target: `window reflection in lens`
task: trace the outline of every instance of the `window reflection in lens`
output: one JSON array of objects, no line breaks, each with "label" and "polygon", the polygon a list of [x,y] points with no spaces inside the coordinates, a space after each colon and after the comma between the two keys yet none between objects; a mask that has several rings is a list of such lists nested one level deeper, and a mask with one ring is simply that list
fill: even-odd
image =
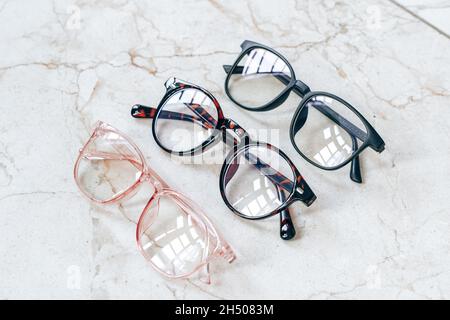
[{"label": "window reflection in lens", "polygon": [[283,192],[286,199],[293,191],[294,185],[288,181],[294,181],[294,174],[289,165],[277,152],[264,147],[259,147],[253,146],[244,151],[239,152],[227,169],[224,180],[224,187],[226,198],[233,208],[243,215],[256,218],[266,216],[275,211],[283,205],[284,201],[281,200],[280,192]]},{"label": "window reflection in lens", "polygon": [[239,62],[228,82],[228,89],[232,98],[240,104],[250,108],[256,108],[261,107],[272,101],[282,93],[286,89],[286,85],[281,82],[277,77],[284,78],[289,82],[291,78],[291,73],[287,64],[279,57],[271,52],[264,49],[258,48],[248,52]]},{"label": "window reflection in lens", "polygon": [[204,226],[190,215],[186,215],[180,207],[169,197],[161,197],[150,210],[151,213],[159,207],[156,218],[147,212],[146,221],[140,222],[139,231],[140,236],[138,241],[144,253],[155,266],[162,271],[170,275],[177,276],[185,275],[193,271],[202,262],[207,244]]},{"label": "window reflection in lens", "polygon": [[174,94],[165,102],[158,115],[155,121],[155,127],[156,135],[160,143],[166,148],[175,152],[186,152],[198,147],[212,136],[218,120],[218,113],[214,103],[205,93],[197,89],[191,88],[178,91]]},{"label": "window reflection in lens", "polygon": [[339,166],[352,156],[353,154],[365,140],[367,130],[362,122],[355,113],[342,103],[328,96],[319,95],[311,97],[301,111],[296,120],[294,128],[294,139],[295,143],[299,149],[308,159],[321,166],[327,168],[333,168]]}]

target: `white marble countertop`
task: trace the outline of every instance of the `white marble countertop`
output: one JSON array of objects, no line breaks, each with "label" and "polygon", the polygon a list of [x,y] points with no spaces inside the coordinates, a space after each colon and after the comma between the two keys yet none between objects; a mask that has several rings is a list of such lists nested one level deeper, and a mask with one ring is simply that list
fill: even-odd
[{"label": "white marble countertop", "polygon": [[[439,15],[450,10],[450,1],[396,1],[305,1],[225,1],[221,0],[199,1],[16,1],[0,0],[0,298],[62,298],[215,299],[264,298],[287,299],[369,299],[380,298],[435,299],[450,298],[450,58],[449,21]],[[246,128],[261,129],[268,128],[279,129],[279,145],[292,159],[318,195],[318,200],[311,208],[295,207],[295,223],[299,232],[299,238],[286,244],[278,238],[278,218],[256,223],[240,220],[228,210],[220,197],[218,182],[220,165],[194,166],[172,161],[155,143],[150,133],[150,122],[131,119],[128,109],[135,103],[156,104],[164,93],[163,82],[172,76],[194,82],[212,91],[220,101],[225,113]],[[96,120],[103,120],[129,134],[144,152],[150,165],[174,188],[197,200],[236,250],[238,257],[234,264],[212,264],[212,286],[192,281],[167,281],[154,272],[138,252],[134,239],[135,226],[120,214],[137,215],[142,206],[97,208],[80,196],[72,177],[72,170],[78,151]],[[333,92],[351,101],[372,123],[386,141],[387,149],[381,156],[369,150],[361,157],[365,184],[357,185],[348,180],[348,170],[329,173],[314,168],[296,154],[287,137],[290,120],[298,102],[294,98],[274,112],[259,114],[245,112],[235,107],[224,94],[222,64],[233,62],[244,39],[259,41],[279,50],[291,61],[298,77],[315,89]]]}]

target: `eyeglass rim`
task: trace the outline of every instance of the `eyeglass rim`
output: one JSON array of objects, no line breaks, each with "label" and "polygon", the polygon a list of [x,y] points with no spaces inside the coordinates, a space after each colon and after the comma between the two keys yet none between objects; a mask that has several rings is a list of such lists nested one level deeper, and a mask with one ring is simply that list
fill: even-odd
[{"label": "eyeglass rim", "polygon": [[[241,45],[242,51],[236,59],[227,75],[225,82],[224,88],[225,92],[231,101],[236,104],[240,107],[246,110],[256,112],[264,112],[272,110],[276,108],[280,105],[287,100],[297,80],[294,69],[287,59],[281,54],[274,49],[269,47],[249,40],[245,40]],[[261,106],[257,107],[252,107],[246,106],[238,102],[233,96],[230,91],[229,84],[233,71],[248,52],[258,48],[263,49],[272,53],[281,59],[288,67],[290,71],[291,75],[291,81],[281,93],[276,97],[269,102]]]},{"label": "eyeglass rim", "polygon": [[[88,140],[79,151],[77,159],[74,166],[73,175],[75,181],[78,187],[83,194],[85,196],[90,200],[96,203],[105,205],[112,204],[118,202],[122,200],[129,195],[139,187],[143,181],[144,177],[148,171],[148,167],[146,163],[142,153],[132,141],[118,130],[106,123],[101,121],[97,121]],[[85,190],[81,184],[79,177],[79,167],[84,154],[85,154],[86,149],[95,139],[99,137],[98,134],[100,130],[105,130],[110,132],[115,133],[122,137],[132,146],[139,157],[142,164],[142,168],[140,172],[139,176],[133,184],[126,189],[115,195],[112,198],[103,200],[96,198]],[[165,183],[162,180],[161,183]]]},{"label": "eyeglass rim", "polygon": [[[171,279],[179,279],[188,278],[215,259],[222,257],[230,263],[235,260],[236,256],[234,251],[205,214],[198,206],[197,204],[182,194],[175,191],[169,188],[164,188],[159,193],[155,193],[148,202],[142,212],[136,227],[136,242],[139,250],[143,256],[152,266],[156,270],[163,275]],[[153,213],[148,211],[154,202],[162,198],[163,197],[169,197],[171,201],[173,201],[184,211],[186,215],[190,215],[198,220],[202,223],[203,230],[207,244],[204,247],[201,260],[191,271],[177,275],[173,275],[166,272],[153,263],[142,247],[140,240],[143,233],[140,229],[142,226],[144,218]],[[212,242],[212,238],[215,238],[216,244],[214,248],[209,248]],[[145,227],[148,228],[152,223]],[[188,213],[183,206],[189,211]],[[160,209],[158,208],[157,215]]]},{"label": "eyeglass rim", "polygon": [[[180,156],[193,156],[205,152],[207,148],[213,145],[216,141],[221,132],[221,129],[225,121],[224,115],[218,100],[207,90],[199,86],[193,84],[181,82],[177,79],[175,79],[174,85],[178,85],[175,87],[166,87],[166,92],[156,108],[156,112],[154,117],[154,121],[152,121],[152,135],[159,147],[168,153]],[[217,111],[217,115],[218,117],[216,126],[210,137],[199,145],[186,151],[174,151],[164,145],[158,137],[156,130],[157,130],[156,126],[158,121],[158,118],[164,107],[166,102],[174,95],[179,92],[188,89],[192,89],[197,90],[205,94],[209,98],[211,99]]]},{"label": "eyeglass rim", "polygon": [[[318,91],[312,91],[307,94],[304,97],[297,108],[292,119],[289,133],[291,142],[297,152],[309,163],[325,171],[333,171],[338,170],[346,166],[362,153],[367,147],[378,148],[384,149],[384,143],[381,139],[382,145],[380,147],[380,138],[373,127],[370,124],[358,110],[345,100],[340,97],[328,92]],[[365,127],[367,136],[366,140],[359,146],[357,150],[353,152],[351,156],[342,163],[336,166],[328,167],[323,166],[317,163],[312,160],[302,152],[295,141],[296,134],[294,134],[296,124],[300,114],[303,109],[310,100],[317,96],[325,96],[333,99],[342,104],[355,114]]]},{"label": "eyeglass rim", "polygon": [[[136,242],[139,250],[148,263],[150,263],[153,268],[161,274],[172,279],[178,279],[187,278],[191,276],[195,273],[202,267],[210,262],[211,258],[213,258],[209,251],[209,247],[211,242],[210,236],[207,224],[203,219],[204,217],[196,214],[191,205],[187,203],[188,208],[192,212],[187,212],[182,208],[186,215],[198,216],[201,223],[206,243],[205,247],[203,249],[201,260],[199,264],[192,270],[183,274],[175,275],[170,274],[161,269],[153,262],[145,251],[141,242],[142,235],[146,232],[141,230],[145,218],[154,213],[152,212],[149,211],[154,202],[162,198],[160,197],[166,196],[176,203],[176,205],[181,207],[181,203],[180,200],[189,200],[187,199],[181,199],[180,195],[172,190],[168,189],[164,189],[159,192],[153,194],[142,211],[136,226]],[[156,216],[160,210],[158,206],[158,210],[155,212]],[[220,246],[220,240],[218,240],[216,245]],[[147,228],[153,224],[153,222],[148,224]],[[213,226],[212,230],[215,234],[216,231]]]},{"label": "eyeglass rim", "polygon": [[[292,205],[294,201],[300,200],[298,189],[301,188],[299,184],[304,179],[295,165],[284,152],[271,144],[259,142],[251,142],[250,142],[235,150],[229,153],[222,167],[219,178],[221,196],[227,206],[233,213],[242,218],[249,220],[263,220],[274,216],[285,210]],[[231,204],[226,195],[225,176],[233,160],[242,152],[252,147],[264,147],[278,153],[281,158],[287,163],[292,171],[294,182],[294,186],[292,191],[281,206],[265,215],[253,217],[243,214],[239,211]]]}]

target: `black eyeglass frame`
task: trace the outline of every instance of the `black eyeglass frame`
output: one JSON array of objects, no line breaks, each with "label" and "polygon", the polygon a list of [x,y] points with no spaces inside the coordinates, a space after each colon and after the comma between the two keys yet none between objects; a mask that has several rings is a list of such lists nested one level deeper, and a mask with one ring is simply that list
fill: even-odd
[{"label": "black eyeglass frame", "polygon": [[[284,152],[270,144],[252,140],[247,132],[233,120],[225,117],[218,101],[210,92],[203,88],[194,84],[174,78],[170,78],[165,84],[166,92],[156,108],[148,107],[141,105],[136,105],[131,108],[131,115],[135,118],[150,118],[154,119],[152,126],[152,135],[159,147],[168,153],[180,156],[192,156],[202,153],[220,141],[219,137],[222,133],[222,141],[228,144],[232,143],[232,149],[228,154],[223,164],[219,178],[221,196],[227,206],[233,213],[242,218],[249,220],[263,220],[274,216],[280,214],[280,237],[284,240],[290,240],[294,238],[296,233],[288,208],[295,202],[300,201],[308,207],[316,200],[316,196],[307,183],[294,164]],[[266,215],[254,217],[245,215],[235,209],[229,201],[225,193],[226,181],[225,177],[232,162],[241,152],[244,152],[252,147],[263,147],[275,152],[286,161],[292,171],[293,177],[294,178],[292,191],[287,198],[282,191],[280,195],[283,197],[283,204],[279,207]],[[198,90],[207,96],[213,102],[217,112],[217,123],[211,136],[200,145],[187,151],[174,151],[166,147],[159,139],[156,128],[156,124],[161,114],[166,103],[172,96],[185,89],[193,89]],[[232,130],[239,140],[227,131]]]},{"label": "black eyeglass frame", "polygon": [[[362,183],[359,160],[359,155],[368,147],[380,153],[385,150],[385,144],[382,138],[362,114],[353,107],[350,103],[335,95],[327,92],[317,91],[313,91],[304,83],[296,78],[294,69],[285,57],[275,50],[269,47],[246,39],[241,45],[242,51],[235,61],[233,65],[224,65],[223,67],[227,75],[225,82],[225,91],[228,97],[238,106],[246,110],[257,112],[265,112],[273,110],[278,107],[286,101],[292,91],[303,98],[293,116],[290,128],[290,139],[296,151],[307,161],[313,165],[323,170],[332,171],[340,169],[352,162],[350,177],[354,182]],[[295,142],[295,127],[299,117],[309,101],[316,96],[327,96],[341,103],[347,107],[359,118],[366,128],[366,138],[356,151],[344,162],[334,167],[326,167],[316,163],[303,154]],[[283,61],[289,69],[291,77],[277,77],[277,79],[284,83],[286,87],[280,94],[271,101],[260,107],[250,107],[243,105],[234,99],[229,89],[229,82],[233,74],[240,74],[240,72],[236,72],[238,65],[243,58],[251,51],[258,48],[268,51],[275,55]],[[340,119],[330,117],[334,121],[338,123]]]}]

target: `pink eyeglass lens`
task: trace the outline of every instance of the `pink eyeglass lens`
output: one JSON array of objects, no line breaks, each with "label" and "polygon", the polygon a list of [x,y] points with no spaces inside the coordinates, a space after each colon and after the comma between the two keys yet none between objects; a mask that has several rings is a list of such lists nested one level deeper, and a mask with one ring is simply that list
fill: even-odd
[{"label": "pink eyeglass lens", "polygon": [[143,174],[144,163],[138,152],[126,139],[116,132],[108,129],[109,127],[104,124],[99,124],[88,142],[81,151],[75,167],[75,179],[82,192],[94,201],[104,203],[120,199],[137,187],[139,181]]},{"label": "pink eyeglass lens", "polygon": [[218,238],[210,236],[208,226],[194,213],[192,208],[186,203],[173,194],[163,192],[162,194],[158,194],[149,204],[143,213],[138,224],[137,231],[137,242],[143,254],[157,270],[169,277],[176,278],[183,278],[189,276],[203,266],[208,263],[210,257],[218,245]]}]

